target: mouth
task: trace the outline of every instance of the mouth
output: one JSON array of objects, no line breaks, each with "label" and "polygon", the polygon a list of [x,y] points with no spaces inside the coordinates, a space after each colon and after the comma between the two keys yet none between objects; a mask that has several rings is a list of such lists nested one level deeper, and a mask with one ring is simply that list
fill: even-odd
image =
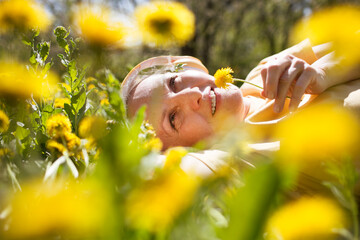
[{"label": "mouth", "polygon": [[212,115],[214,115],[216,111],[216,95],[213,89],[211,89],[209,94],[211,99],[211,107]]}]

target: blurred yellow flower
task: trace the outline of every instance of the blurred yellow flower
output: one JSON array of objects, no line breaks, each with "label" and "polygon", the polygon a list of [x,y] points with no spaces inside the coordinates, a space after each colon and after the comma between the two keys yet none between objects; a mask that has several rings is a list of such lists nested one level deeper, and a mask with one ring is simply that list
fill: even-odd
[{"label": "blurred yellow flower", "polygon": [[83,138],[92,138],[97,140],[105,136],[107,130],[106,129],[107,126],[106,121],[104,118],[97,116],[92,116],[90,117],[86,117],[81,120],[79,127],[79,136]]},{"label": "blurred yellow flower", "polygon": [[183,45],[193,37],[195,30],[195,16],[186,6],[178,2],[162,1],[154,1],[149,3],[138,6],[135,12],[136,17],[140,31],[143,37],[143,41],[147,44],[151,45],[160,46]]},{"label": "blurred yellow flower", "polygon": [[267,224],[267,235],[266,239],[277,240],[318,240],[322,239],[326,240],[333,239],[337,236],[332,230],[346,227],[347,220],[343,211],[334,201],[321,197],[304,197],[296,201],[286,205],[273,214],[270,218]]},{"label": "blurred yellow flower", "polygon": [[46,146],[47,149],[54,153],[58,152],[62,155],[63,153],[66,149],[62,143],[60,143],[57,141],[53,139],[51,139],[47,141]]},{"label": "blurred yellow flower", "polygon": [[165,171],[176,168],[179,168],[181,161],[182,158],[188,153],[186,149],[183,147],[176,147],[169,149],[166,153],[166,157],[165,161],[164,168]]},{"label": "blurred yellow flower", "polygon": [[58,77],[54,73],[50,72],[44,75],[44,74],[30,70],[27,70],[25,66],[19,63],[13,62],[6,62],[2,61],[0,64],[0,96],[4,96],[29,97],[33,94],[34,98],[44,97],[48,97],[54,89],[58,81]]},{"label": "blurred yellow flower", "polygon": [[22,191],[15,193],[11,201],[11,210],[10,216],[11,221],[8,230],[4,233],[11,238],[18,238],[37,239],[41,236],[48,236],[55,233],[70,234],[69,236],[91,236],[102,228],[105,222],[108,222],[107,216],[110,204],[108,195],[97,183],[88,181],[80,183],[71,181],[68,182],[58,181],[50,183],[39,181],[31,182],[23,185]]},{"label": "blurred yellow flower", "polygon": [[82,37],[90,44],[97,46],[104,47],[112,46],[113,47],[122,47],[126,36],[126,32],[125,25],[118,21],[114,21],[111,17],[110,10],[103,6],[89,5],[80,5],[74,13],[74,23],[78,28]]},{"label": "blurred yellow flower", "polygon": [[103,98],[105,99],[101,99],[100,104],[101,106],[105,106],[110,105],[108,98]]},{"label": "blurred yellow flower", "polygon": [[66,103],[70,105],[71,104],[71,100],[68,98],[56,98],[54,102],[54,107],[57,108],[64,108],[64,104]]},{"label": "blurred yellow flower", "polygon": [[0,159],[5,156],[12,156],[13,154],[13,152],[8,148],[0,148]]},{"label": "blurred yellow flower", "polygon": [[91,84],[87,86],[87,89],[90,90],[96,88],[94,84]]},{"label": "blurred yellow flower", "polygon": [[125,210],[127,221],[133,228],[142,229],[153,232],[159,232],[165,230],[175,219],[182,212],[191,204],[199,184],[199,181],[194,177],[186,174],[180,171],[170,171],[153,180],[146,182],[142,188],[137,188],[130,193],[125,205]]},{"label": "blurred yellow flower", "polygon": [[9,124],[9,119],[7,115],[1,110],[0,111],[0,133],[5,132],[8,130]]},{"label": "blurred yellow flower", "polygon": [[64,133],[70,132],[71,134],[72,129],[70,120],[65,116],[61,114],[55,114],[48,119],[46,123],[46,127],[48,135],[52,137],[64,136],[66,134]]},{"label": "blurred yellow flower", "polygon": [[66,142],[67,149],[68,149],[70,153],[76,153],[79,148],[81,143],[80,138],[75,135],[75,134],[68,132],[67,131],[64,135],[64,138]]},{"label": "blurred yellow flower", "polygon": [[214,75],[215,81],[216,86],[220,88],[228,88],[228,83],[232,83],[234,82],[233,77],[232,75],[233,71],[230,67],[228,67],[224,68],[218,69]]},{"label": "blurred yellow flower", "polygon": [[61,156],[63,154],[65,150],[67,150],[69,155],[72,156],[78,153],[79,148],[81,144],[80,138],[79,138],[74,134],[70,132],[65,132],[64,135],[59,135],[56,137],[47,141],[46,145],[47,149],[54,153],[60,153]]},{"label": "blurred yellow flower", "polygon": [[158,138],[156,137],[154,137],[150,139],[146,141],[145,140],[144,148],[148,150],[155,151],[161,151],[163,146],[163,145],[162,141]]},{"label": "blurred yellow flower", "polygon": [[51,20],[49,15],[46,11],[44,7],[33,0],[5,0],[0,2],[0,32],[4,32],[13,29],[23,30],[30,29],[35,29],[46,30],[49,26],[51,24]]},{"label": "blurred yellow flower", "polygon": [[284,121],[279,123],[275,133],[276,138],[280,140],[281,145],[279,155],[283,162],[287,164],[291,163],[300,164],[301,166],[306,165],[309,161],[329,159],[340,159],[345,156],[350,154],[354,154],[358,147],[360,128],[357,119],[348,111],[341,106],[333,104],[318,104],[307,108],[294,114]]},{"label": "blurred yellow flower", "polygon": [[360,61],[360,52],[355,50],[360,44],[360,9],[358,6],[342,5],[315,12],[315,13],[299,22],[294,28],[292,37],[294,43],[302,41],[305,38],[309,38],[312,42],[312,44],[316,45],[328,42],[331,42],[333,49],[337,55],[344,58],[344,64],[351,65]]},{"label": "blurred yellow flower", "polygon": [[93,83],[97,81],[94,77],[87,77],[85,80],[86,84],[88,84]]}]

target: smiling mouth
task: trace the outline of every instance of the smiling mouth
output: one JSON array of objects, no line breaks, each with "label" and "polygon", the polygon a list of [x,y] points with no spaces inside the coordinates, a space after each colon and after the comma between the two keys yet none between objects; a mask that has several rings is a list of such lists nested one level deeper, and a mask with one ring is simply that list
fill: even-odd
[{"label": "smiling mouth", "polygon": [[211,98],[211,105],[212,115],[214,115],[216,111],[216,96],[213,90],[211,89],[209,94]]}]

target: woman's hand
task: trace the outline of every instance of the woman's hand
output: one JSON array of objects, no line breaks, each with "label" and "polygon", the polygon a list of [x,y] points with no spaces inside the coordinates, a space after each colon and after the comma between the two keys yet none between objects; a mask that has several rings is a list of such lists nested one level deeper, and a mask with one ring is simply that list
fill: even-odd
[{"label": "woman's hand", "polygon": [[292,55],[285,55],[281,56],[277,56],[273,58],[266,63],[261,71],[264,89],[261,96],[271,99],[275,99],[274,110],[276,112],[281,112],[284,106],[286,97],[290,97],[291,99],[289,107],[291,111],[297,109],[302,97],[305,93],[318,94],[324,91],[327,87],[325,81],[325,71],[315,65],[310,65],[303,60]]}]

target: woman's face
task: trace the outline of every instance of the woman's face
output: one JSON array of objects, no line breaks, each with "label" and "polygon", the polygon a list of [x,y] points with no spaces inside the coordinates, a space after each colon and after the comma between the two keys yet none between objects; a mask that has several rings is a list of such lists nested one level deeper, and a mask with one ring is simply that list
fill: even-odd
[{"label": "woman's face", "polygon": [[175,73],[156,74],[146,78],[132,91],[129,97],[128,106],[129,115],[133,116],[142,105],[147,105],[147,111],[146,115],[148,120],[154,127],[158,137],[163,141],[164,149],[173,146],[190,146],[201,140],[208,138],[229,123],[229,119],[237,119],[234,121],[240,121],[244,119],[246,115],[241,92],[235,85],[227,89],[217,88],[214,82],[214,77],[201,71],[193,70],[188,70],[183,72]]}]

